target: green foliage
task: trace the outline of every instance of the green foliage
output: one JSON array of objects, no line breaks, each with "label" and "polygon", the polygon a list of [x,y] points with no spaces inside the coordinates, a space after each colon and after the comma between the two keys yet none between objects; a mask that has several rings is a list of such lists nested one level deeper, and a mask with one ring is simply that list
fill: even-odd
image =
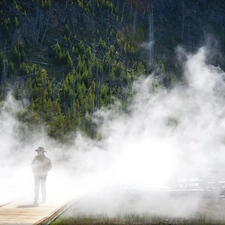
[{"label": "green foliage", "polygon": [[68,51],[67,51],[65,56],[67,63],[68,70],[69,68],[71,70],[73,66],[73,62],[71,57]]},{"label": "green foliage", "polygon": [[14,63],[10,61],[8,64],[8,73],[11,78],[14,72],[15,72],[15,68]]},{"label": "green foliage", "polygon": [[14,20],[14,26],[17,28],[19,26],[19,22],[17,17],[15,17]]},{"label": "green foliage", "polygon": [[80,55],[83,55],[85,52],[85,47],[83,43],[83,41],[80,41],[78,45],[78,47],[76,53]]},{"label": "green foliage", "polygon": [[109,105],[110,101],[109,102],[110,97],[110,93],[109,88],[107,85],[103,85],[100,90],[100,108],[101,106],[105,106]]},{"label": "green foliage", "polygon": [[19,56],[17,47],[14,45],[13,50],[12,58],[14,62],[18,62],[19,60]]},{"label": "green foliage", "polygon": [[61,49],[61,47],[58,42],[57,42],[53,49],[54,53],[55,62],[57,63],[61,63],[63,59],[63,53]]},{"label": "green foliage", "polygon": [[99,40],[98,46],[103,49],[106,49],[106,43],[102,40],[101,36]]},{"label": "green foliage", "polygon": [[68,24],[66,24],[65,29],[65,34],[66,36],[70,36],[71,34],[71,32],[69,28]]},{"label": "green foliage", "polygon": [[55,115],[48,124],[48,129],[47,131],[50,137],[57,138],[62,141],[63,141],[64,128],[63,123],[64,120],[63,115],[61,111],[61,107],[59,99],[58,98],[54,104],[54,113]]},{"label": "green foliage", "polygon": [[2,23],[1,23],[5,32],[7,32],[11,23],[11,21],[9,17],[7,17],[7,19],[6,17]]},{"label": "green foliage", "polygon": [[22,48],[22,50],[20,54],[20,59],[22,63],[25,59],[26,57],[26,56],[25,52]]},{"label": "green foliage", "polygon": [[[62,7],[60,13],[57,7],[65,2],[45,0],[34,0],[29,2],[13,0],[13,6],[16,12],[5,12],[4,7],[1,16],[1,31],[6,31],[7,36],[13,39],[7,39],[6,55],[4,52],[4,45],[0,43],[0,73],[3,68],[3,59],[7,60],[8,77],[13,84],[15,76],[19,75],[24,86],[16,87],[14,93],[17,99],[24,95],[31,102],[24,112],[19,117],[32,131],[37,125],[44,124],[49,136],[63,142],[68,141],[69,133],[80,131],[91,137],[95,137],[92,119],[92,113],[101,107],[109,107],[117,98],[125,108],[130,96],[125,91],[136,77],[136,72],[142,74],[146,69],[146,65],[143,61],[142,53],[137,46],[141,43],[134,43],[134,37],[130,34],[133,28],[129,21],[124,18],[124,24],[118,22],[122,14],[122,5],[120,1],[100,0],[67,0],[64,6],[73,7],[81,13],[71,19],[69,13],[65,19],[59,18],[67,7]],[[35,21],[38,33],[30,34],[27,30],[19,35],[12,38],[12,34],[17,34],[17,27],[26,27],[27,21]],[[33,9],[38,10],[32,19]],[[144,36],[145,29],[140,28]],[[93,26],[86,22],[93,21]],[[3,96],[0,88],[0,98]],[[107,22],[104,21],[107,15]]]},{"label": "green foliage", "polygon": [[69,109],[67,109],[65,118],[64,123],[64,131],[65,135],[68,134],[72,133],[71,132],[75,131],[75,125],[73,115],[71,114],[71,110]]},{"label": "green foliage", "polygon": [[89,1],[77,0],[78,7],[79,7],[85,11],[85,12],[89,14],[90,12],[91,2],[88,0]]},{"label": "green foliage", "polygon": [[51,0],[42,0],[41,3],[41,8],[45,10],[46,10],[50,9],[51,5]]},{"label": "green foliage", "polygon": [[15,5],[16,9],[18,9],[20,12],[22,10],[21,6],[17,3],[18,2],[14,0],[13,3]]},{"label": "green foliage", "polygon": [[23,61],[20,65],[19,70],[20,74],[23,75],[27,75],[29,73],[29,69],[27,64],[24,62]]}]

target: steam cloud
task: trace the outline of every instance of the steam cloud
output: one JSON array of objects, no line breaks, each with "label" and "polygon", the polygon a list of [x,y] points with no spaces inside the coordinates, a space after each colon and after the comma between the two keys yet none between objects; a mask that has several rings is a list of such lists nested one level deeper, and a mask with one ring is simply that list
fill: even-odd
[{"label": "steam cloud", "polygon": [[224,103],[225,97],[224,72],[218,67],[206,64],[208,49],[203,47],[194,55],[185,53],[182,49],[177,50],[179,55],[185,55],[186,59],[184,63],[184,82],[175,86],[171,89],[167,90],[163,88],[154,88],[154,75],[140,79],[133,84],[134,97],[127,113],[119,113],[115,108],[110,110],[102,109],[95,113],[94,117],[99,126],[98,131],[102,141],[91,141],[80,135],[76,136],[73,146],[60,146],[56,143],[47,139],[44,132],[33,135],[29,142],[26,137],[23,142],[17,132],[18,123],[14,117],[15,113],[21,109],[21,103],[16,102],[10,95],[2,106],[0,116],[0,135],[1,139],[0,146],[1,150],[0,161],[0,175],[1,183],[0,190],[3,194],[0,201],[4,202],[28,193],[33,194],[33,177],[30,166],[32,160],[35,155],[34,150],[39,146],[45,147],[48,156],[52,159],[53,167],[47,182],[48,190],[55,193],[57,199],[62,191],[69,188],[71,194],[93,192],[100,189],[107,191],[121,188],[130,189],[134,188],[141,190],[170,188],[170,182],[171,178],[182,176],[187,177],[204,176],[211,176],[213,170],[223,170],[225,157],[224,145],[225,137],[225,107]]}]

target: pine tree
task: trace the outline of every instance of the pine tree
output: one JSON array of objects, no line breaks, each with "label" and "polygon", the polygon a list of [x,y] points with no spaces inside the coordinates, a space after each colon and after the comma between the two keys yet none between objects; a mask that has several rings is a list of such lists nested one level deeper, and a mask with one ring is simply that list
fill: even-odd
[{"label": "pine tree", "polygon": [[80,130],[82,126],[82,118],[81,107],[78,99],[77,99],[74,106],[74,112],[75,110],[74,118],[76,129],[76,130]]},{"label": "pine tree", "polygon": [[60,46],[58,42],[57,42],[53,49],[54,53],[55,61],[57,63],[62,63],[63,58],[63,54]]},{"label": "pine tree", "polygon": [[19,70],[21,75],[27,75],[29,72],[27,64],[24,62],[23,61],[20,65],[20,66]]},{"label": "pine tree", "polygon": [[14,45],[12,57],[13,57],[13,61],[16,62],[20,61],[19,60],[19,57],[17,47]]},{"label": "pine tree", "polygon": [[73,62],[71,57],[68,51],[66,53],[67,66],[69,70],[71,70],[73,66]]},{"label": "pine tree", "polygon": [[20,54],[20,59],[22,63],[25,59],[26,57],[26,56],[25,52],[22,48],[22,50]]},{"label": "pine tree", "polygon": [[71,114],[71,110],[69,109],[67,109],[64,123],[64,133],[67,134],[73,131],[74,131],[74,122]]},{"label": "pine tree", "polygon": [[62,143],[64,140],[64,117],[61,108],[61,106],[59,98],[57,98],[53,105],[53,109],[54,115],[51,120],[48,124],[48,128],[47,131],[49,136],[53,138],[61,141]]},{"label": "pine tree", "polygon": [[17,17],[15,17],[14,20],[14,26],[17,28],[19,26],[19,22]]}]

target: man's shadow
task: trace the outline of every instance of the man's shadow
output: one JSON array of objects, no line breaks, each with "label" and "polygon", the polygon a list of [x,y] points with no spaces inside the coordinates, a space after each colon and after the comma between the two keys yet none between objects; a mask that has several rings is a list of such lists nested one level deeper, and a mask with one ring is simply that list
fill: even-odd
[{"label": "man's shadow", "polygon": [[30,208],[37,207],[40,205],[36,204],[29,204],[25,205],[20,205],[16,207],[18,208]]},{"label": "man's shadow", "polygon": [[16,207],[18,208],[30,208],[37,207],[41,204],[44,204],[46,202],[40,202],[38,203],[29,204],[25,205],[20,205]]}]

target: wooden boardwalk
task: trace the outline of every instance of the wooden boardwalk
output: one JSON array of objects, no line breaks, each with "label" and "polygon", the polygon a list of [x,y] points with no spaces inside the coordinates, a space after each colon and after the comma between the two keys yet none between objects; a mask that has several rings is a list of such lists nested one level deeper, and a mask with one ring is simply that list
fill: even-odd
[{"label": "wooden boardwalk", "polygon": [[0,206],[0,225],[38,225],[47,224],[51,221],[58,215],[71,205],[75,200],[76,202],[76,197],[72,200],[68,198],[58,199],[54,198],[48,198],[47,202],[34,205],[32,203],[33,199],[30,197],[26,197],[4,204]]}]

